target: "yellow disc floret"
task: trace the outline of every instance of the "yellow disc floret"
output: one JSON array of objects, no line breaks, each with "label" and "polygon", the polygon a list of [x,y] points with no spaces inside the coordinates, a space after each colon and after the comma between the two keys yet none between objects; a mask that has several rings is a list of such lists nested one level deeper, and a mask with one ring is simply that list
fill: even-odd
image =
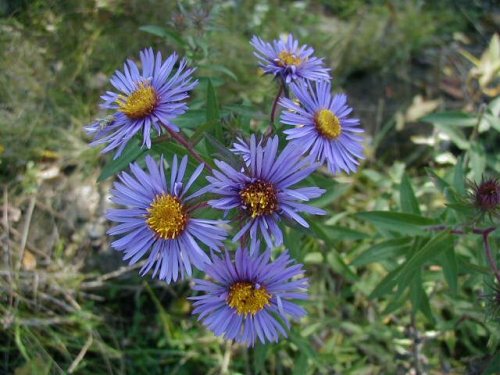
[{"label": "yellow disc floret", "polygon": [[255,218],[262,215],[267,215],[275,212],[278,208],[278,202],[276,190],[272,184],[258,180],[257,181],[249,184],[242,190],[240,191],[240,195],[244,207],[250,214],[252,218]]},{"label": "yellow disc floret", "polygon": [[278,64],[281,66],[288,66],[293,65],[297,66],[301,64],[302,60],[297,56],[285,50],[282,50],[278,55],[278,60],[279,58]]},{"label": "yellow disc floret", "polygon": [[161,239],[174,239],[180,235],[184,230],[188,221],[188,217],[184,207],[180,202],[178,198],[168,194],[163,194],[155,197],[149,208],[147,209],[148,213],[146,221],[151,230],[155,232]]},{"label": "yellow disc floret", "polygon": [[331,110],[325,109],[321,109],[316,113],[314,118],[316,127],[319,133],[326,138],[332,140],[337,138],[341,135],[342,129],[341,124],[339,119]]},{"label": "yellow disc floret", "polygon": [[258,286],[251,282],[235,282],[230,288],[227,300],[228,305],[236,310],[239,315],[246,315],[250,314],[254,315],[265,307],[265,306],[270,304],[271,294],[262,286]]},{"label": "yellow disc floret", "polygon": [[133,92],[127,97],[120,95],[116,101],[121,112],[122,112],[131,119],[139,119],[149,115],[153,112],[156,107],[158,100],[157,94],[154,88],[150,85],[146,83],[140,83],[135,91]]}]

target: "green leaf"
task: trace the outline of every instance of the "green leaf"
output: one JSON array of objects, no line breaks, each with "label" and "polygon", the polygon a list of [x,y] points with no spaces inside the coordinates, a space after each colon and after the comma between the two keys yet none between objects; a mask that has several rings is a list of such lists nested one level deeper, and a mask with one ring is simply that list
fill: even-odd
[{"label": "green leaf", "polygon": [[491,359],[484,370],[483,369],[482,375],[494,375],[499,373],[500,369],[500,355],[493,355]]},{"label": "green leaf", "polygon": [[453,185],[455,189],[458,193],[463,195],[466,193],[465,188],[465,177],[463,161],[463,156],[461,156],[457,161],[457,162],[454,169],[453,181]]},{"label": "green leaf", "polygon": [[441,254],[439,258],[441,266],[442,267],[444,276],[452,293],[454,294],[458,293],[458,265],[455,253],[455,249],[452,247],[447,249],[444,253]]},{"label": "green leaf", "polygon": [[254,366],[253,366],[256,374],[259,374],[264,372],[266,359],[268,356],[268,354],[270,347],[269,345],[265,345],[258,343],[253,350],[254,350]]},{"label": "green leaf", "polygon": [[476,117],[470,114],[463,112],[441,112],[437,113],[428,115],[421,118],[421,121],[448,126],[463,127],[473,127],[477,122]]},{"label": "green leaf", "polygon": [[413,309],[415,312],[419,310],[423,313],[426,318],[433,324],[435,324],[435,320],[431,310],[428,297],[423,288],[422,283],[422,279],[420,269],[416,274],[412,281],[410,289],[410,296],[412,303]]},{"label": "green leaf", "polygon": [[327,254],[327,261],[334,271],[341,275],[351,282],[355,282],[358,280],[358,276],[353,272],[345,262],[337,251],[333,250]]},{"label": "green leaf", "polygon": [[489,268],[485,266],[481,266],[470,262],[464,258],[460,258],[459,257],[458,262],[459,263],[461,268],[466,272],[476,273],[480,273],[486,276],[487,276],[491,275],[491,271]]},{"label": "green leaf", "polygon": [[473,180],[480,181],[484,173],[486,165],[486,153],[483,145],[478,142],[474,142],[471,147],[469,151],[470,159],[470,168],[473,174]]},{"label": "green leaf", "polygon": [[242,116],[253,118],[260,120],[268,119],[267,118],[267,116],[257,110],[252,106],[240,104],[236,105],[227,105],[223,106],[223,109],[229,112]]},{"label": "green leaf", "polygon": [[194,129],[198,129],[199,125],[206,123],[206,110],[201,110],[190,109],[189,111],[178,117],[174,121],[176,125],[182,128]]},{"label": "green leaf", "polygon": [[207,89],[207,104],[206,121],[209,123],[213,123],[215,128],[215,136],[217,140],[222,141],[223,138],[221,125],[219,124],[220,116],[220,111],[215,90],[211,80],[208,78]]},{"label": "green leaf", "polygon": [[220,72],[225,74],[231,78],[236,81],[238,81],[238,79],[236,75],[231,70],[226,67],[222,65],[216,64],[201,64],[197,67],[213,71]]},{"label": "green leaf", "polygon": [[446,189],[447,189],[451,188],[450,184],[442,178],[435,173],[435,171],[430,168],[425,168],[425,170],[430,177],[432,178],[433,182],[436,187],[441,193],[445,193]]},{"label": "green leaf", "polygon": [[369,238],[369,235],[352,229],[340,226],[328,226],[323,224],[316,221],[311,221],[310,225],[313,230],[322,232],[323,239],[329,243],[337,241],[350,240],[359,240]]},{"label": "green leaf", "polygon": [[152,25],[147,25],[139,27],[139,30],[158,36],[166,39],[169,38],[173,39],[177,43],[182,46],[186,46],[187,44],[178,33],[169,29],[161,27],[162,26]]},{"label": "green leaf", "polygon": [[241,160],[225,146],[221,143],[215,138],[208,133],[205,133],[204,136],[208,143],[213,149],[215,154],[219,156],[227,163],[233,167],[237,169],[241,168]]},{"label": "green leaf", "polygon": [[374,289],[370,294],[368,298],[373,299],[378,298],[392,291],[397,284],[397,278],[399,275],[403,266],[402,264],[396,268],[388,273],[384,278]]},{"label": "green leaf", "polygon": [[321,184],[321,181],[318,185],[317,180],[318,182],[317,176],[314,176],[310,179],[313,180],[316,186],[330,186],[323,195],[317,199],[314,200],[314,206],[318,207],[323,208],[329,205],[338,199],[343,195],[351,188],[350,184],[343,184],[334,182],[330,182],[327,184]]},{"label": "green leaf", "polygon": [[403,234],[421,234],[425,232],[425,227],[436,224],[435,220],[413,214],[387,211],[373,211],[369,212],[360,212],[355,215],[372,223],[379,228],[384,229]]},{"label": "green leaf", "polygon": [[309,366],[308,365],[308,356],[303,353],[300,353],[298,357],[294,362],[292,375],[303,375],[308,373]]},{"label": "green leaf", "polygon": [[386,240],[379,243],[373,246],[369,249],[356,258],[350,265],[357,266],[357,267],[376,262],[397,257],[402,255],[406,253],[411,246],[411,238],[405,237],[401,238],[398,238]]},{"label": "green leaf", "polygon": [[97,180],[99,182],[103,181],[113,175],[114,175],[128,167],[130,163],[134,161],[139,158],[139,157],[148,150],[141,148],[140,143],[137,139],[132,139],[129,143],[119,158],[110,161],[106,164]]},{"label": "green leaf", "polygon": [[458,128],[448,125],[447,125],[437,123],[433,125],[442,132],[446,134],[455,145],[462,150],[468,150],[470,147],[470,143],[465,137],[463,131]]},{"label": "green leaf", "polygon": [[418,202],[415,196],[414,191],[411,185],[411,183],[408,177],[405,172],[402,177],[400,185],[400,203],[402,211],[408,213],[420,215],[420,210]]},{"label": "green leaf", "polygon": [[441,252],[449,250],[453,248],[454,241],[452,236],[446,232],[441,232],[429,240],[426,244],[413,254],[409,260],[402,265],[401,273],[398,277],[397,283],[403,286],[408,285],[410,279],[411,280],[424,264],[440,254]]}]

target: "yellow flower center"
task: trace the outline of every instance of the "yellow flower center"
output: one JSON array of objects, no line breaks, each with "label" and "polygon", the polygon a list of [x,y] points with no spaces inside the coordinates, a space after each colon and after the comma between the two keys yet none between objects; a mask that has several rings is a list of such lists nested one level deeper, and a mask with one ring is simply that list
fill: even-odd
[{"label": "yellow flower center", "polygon": [[254,218],[263,215],[271,214],[278,209],[278,202],[276,190],[272,184],[258,180],[258,181],[248,184],[244,189],[240,191],[240,197],[245,208],[249,211],[252,218]]},{"label": "yellow flower center", "polygon": [[120,95],[116,101],[120,109],[120,111],[132,119],[139,119],[151,114],[156,107],[158,100],[157,93],[153,87],[146,83],[140,83],[137,89],[127,97]]},{"label": "yellow flower center", "polygon": [[151,230],[153,230],[161,239],[174,239],[180,235],[184,230],[186,226],[188,218],[184,207],[180,202],[178,198],[169,194],[157,195],[147,210],[148,212],[146,221]]},{"label": "yellow flower center", "polygon": [[319,133],[323,136],[331,140],[337,138],[341,135],[342,129],[340,121],[336,115],[331,111],[327,109],[322,109],[316,113],[314,118],[316,127]]},{"label": "yellow flower center", "polygon": [[239,315],[246,315],[250,314],[254,315],[265,307],[265,306],[270,304],[271,295],[263,286],[257,287],[254,283],[248,282],[236,282],[231,286],[227,300],[228,305],[236,310]]},{"label": "yellow flower center", "polygon": [[302,60],[294,54],[291,53],[287,51],[284,50],[280,52],[278,56],[279,60],[278,64],[281,66],[287,66],[294,65],[296,66],[301,64]]}]

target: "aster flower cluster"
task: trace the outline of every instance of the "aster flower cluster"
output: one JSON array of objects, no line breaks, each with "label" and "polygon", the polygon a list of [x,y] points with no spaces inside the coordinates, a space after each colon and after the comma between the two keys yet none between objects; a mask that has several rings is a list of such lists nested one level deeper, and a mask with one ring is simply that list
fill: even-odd
[{"label": "aster flower cluster", "polygon": [[[196,268],[207,276],[193,279],[193,313],[206,327],[217,335],[251,346],[258,342],[275,342],[290,329],[290,320],[298,320],[307,313],[296,301],[307,299],[308,282],[301,264],[296,263],[284,247],[284,226],[292,224],[309,227],[307,215],[322,215],[326,212],[311,204],[325,192],[321,188],[309,185],[306,179],[324,164],[331,173],[355,172],[362,156],[359,120],[349,117],[352,111],[344,94],[332,95],[329,71],[310,46],[300,45],[291,35],[285,40],[276,40],[269,44],[256,36],[251,41],[263,72],[272,75],[281,86],[273,106],[271,125],[265,135],[238,138],[229,150],[234,156],[233,160],[209,160],[198,153],[175,124],[177,118],[188,110],[186,102],[197,83],[193,76],[194,70],[174,53],[164,60],[160,52],[154,53],[150,47],[140,53],[140,65],[129,59],[121,71],[117,71],[109,81],[116,91],[106,91],[101,107],[112,112],[106,119],[97,121],[86,127],[86,131],[93,139],[91,145],[105,145],[102,152],[114,152],[114,158],[119,158],[129,141],[136,138],[142,139],[142,147],[154,150],[154,143],[168,136],[181,144],[198,163],[194,168],[189,166],[188,156],[155,159],[148,154],[142,162],[133,162],[127,170],[119,173],[111,191],[111,200],[116,207],[108,210],[106,217],[116,224],[107,233],[114,237],[111,245],[131,264],[142,261],[141,275],[149,274],[169,283],[193,276]],[[284,131],[286,142],[280,141],[280,134],[274,134],[274,111],[278,104],[283,108],[280,122],[290,127]],[[203,218],[206,211],[219,212],[220,219]],[[200,186],[200,175],[208,170],[205,186]]]}]

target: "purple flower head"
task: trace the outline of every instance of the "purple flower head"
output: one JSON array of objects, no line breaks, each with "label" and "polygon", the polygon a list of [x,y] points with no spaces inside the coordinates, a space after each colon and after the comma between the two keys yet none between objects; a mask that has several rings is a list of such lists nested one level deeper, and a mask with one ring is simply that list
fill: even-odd
[{"label": "purple flower head", "polygon": [[218,336],[222,335],[227,339],[253,346],[258,339],[261,343],[272,342],[277,342],[280,335],[287,337],[286,328],[290,327],[288,317],[295,319],[303,317],[306,313],[304,309],[290,300],[302,300],[307,299],[308,280],[303,277],[302,264],[295,264],[286,251],[272,262],[269,249],[258,256],[251,256],[246,249],[237,249],[233,262],[226,250],[225,258],[213,257],[213,264],[207,265],[205,272],[212,280],[194,279],[194,290],[201,291],[202,295],[192,297],[194,307],[193,314],[198,314],[204,325]]},{"label": "purple flower head", "polygon": [[158,165],[150,155],[146,157],[147,172],[134,163],[130,165],[130,173],[121,172],[111,191],[112,202],[125,207],[108,210],[106,215],[108,219],[119,224],[109,230],[108,234],[122,237],[112,242],[113,248],[124,253],[124,260],[129,260],[131,265],[147,254],[147,260],[141,270],[142,276],[154,267],[153,278],[158,274],[160,279],[165,280],[169,283],[183,277],[186,272],[189,277],[192,273],[191,263],[200,270],[211,260],[197,243],[203,243],[213,250],[219,250],[227,234],[219,225],[220,221],[194,218],[195,212],[189,202],[194,196],[185,194],[203,170],[203,164],[199,165],[187,182],[183,182],[188,160],[186,155],[179,164],[175,154],[171,167],[170,182],[166,181],[163,157]]},{"label": "purple flower head", "polygon": [[163,125],[172,131],[178,132],[179,128],[171,121],[188,110],[185,101],[188,97],[188,92],[197,86],[197,81],[192,80],[193,69],[187,68],[185,58],[180,61],[176,70],[173,69],[179,57],[174,53],[163,62],[160,51],[155,56],[153,50],[149,48],[140,52],[140,57],[142,68],[142,73],[134,61],[129,60],[124,64],[123,72],[117,70],[110,81],[118,92],[107,91],[102,97],[103,101],[101,107],[115,112],[110,119],[105,121],[97,121],[84,128],[94,139],[91,145],[108,144],[101,152],[105,153],[116,149],[115,159],[120,155],[127,144],[137,133],[141,132],[143,137],[143,145],[151,149],[151,130],[156,130],[159,135],[163,131]]},{"label": "purple flower head", "polygon": [[332,95],[330,91],[331,87],[330,82],[323,81],[314,83],[307,83],[303,82],[291,85],[291,89],[298,100],[299,104],[288,98],[281,98],[279,104],[289,111],[282,111],[281,122],[295,127],[284,131],[290,143],[300,148],[304,153],[308,153],[313,159],[327,164],[328,168],[332,173],[337,174],[342,170],[348,173],[356,171],[359,164],[358,159],[363,159],[363,148],[361,144],[362,138],[356,133],[362,133],[363,129],[359,127],[359,119],[348,117],[352,110],[347,104],[347,97],[343,94]]},{"label": "purple flower head", "polygon": [[[236,142],[233,143],[233,147],[230,149],[234,154],[239,155],[247,166],[250,164],[251,155],[250,146],[250,142],[245,139],[238,137],[236,141]],[[263,140],[264,139],[260,138],[257,143],[258,147],[262,145]]]},{"label": "purple flower head", "polygon": [[217,209],[223,210],[227,213],[230,209],[238,209],[242,227],[239,232],[234,236],[233,241],[237,241],[241,238],[246,239],[246,234],[250,235],[250,249],[252,253],[255,249],[261,235],[269,247],[280,246],[283,242],[283,235],[278,223],[282,217],[293,220],[306,227],[310,225],[297,213],[302,212],[313,214],[324,214],[324,210],[301,203],[320,196],[325,190],[315,187],[291,188],[296,184],[306,178],[317,169],[318,164],[311,164],[310,160],[301,158],[301,154],[296,147],[288,145],[278,155],[278,136],[269,139],[264,146],[261,141],[257,144],[256,137],[252,135],[249,146],[248,164],[240,170],[236,170],[225,162],[216,160],[215,162],[219,170],[213,170],[213,176],[206,177],[210,184],[202,191],[214,193],[223,197],[211,200],[207,203]]},{"label": "purple flower head", "polygon": [[500,181],[496,178],[486,178],[483,176],[480,183],[471,181],[467,182],[470,190],[468,195],[477,215],[476,219],[482,218],[484,215],[488,215],[491,220],[495,217],[500,217]]},{"label": "purple flower head", "polygon": [[317,80],[330,80],[329,70],[323,66],[323,60],[313,56],[314,50],[306,45],[299,46],[298,41],[294,40],[293,36],[289,34],[286,41],[282,40],[273,40],[272,43],[266,42],[255,35],[250,42],[255,49],[254,55],[260,60],[259,66],[264,70],[265,74],[272,74],[281,78],[288,84],[293,81],[300,79]]}]

